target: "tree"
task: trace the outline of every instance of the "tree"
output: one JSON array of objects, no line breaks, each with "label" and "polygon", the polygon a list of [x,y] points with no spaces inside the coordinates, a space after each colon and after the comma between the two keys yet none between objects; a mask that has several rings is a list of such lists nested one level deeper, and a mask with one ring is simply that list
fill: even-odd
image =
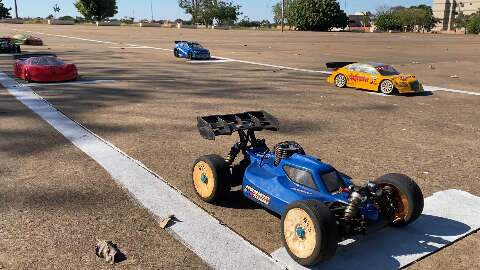
[{"label": "tree", "polygon": [[395,30],[399,31],[403,29],[403,26],[399,19],[394,12],[386,12],[388,13],[379,14],[377,17],[375,24],[379,30],[384,31],[390,31]]},{"label": "tree", "polygon": [[336,0],[291,0],[288,5],[288,11],[286,15],[288,18],[288,22],[291,26],[295,26],[298,30],[307,31],[325,31],[330,30],[333,28],[345,28],[348,24],[349,20],[345,12],[339,8],[341,7]]},{"label": "tree", "polygon": [[236,5],[235,6],[232,2],[228,2],[220,0],[179,0],[178,2],[180,7],[185,10],[186,13],[192,15],[192,23],[199,23],[201,22],[208,26],[208,25],[212,25],[214,20],[217,20],[219,24],[231,24],[235,22],[240,14],[240,6]]},{"label": "tree", "polygon": [[68,16],[63,16],[58,18],[59,20],[64,21],[76,21],[74,20],[76,19],[71,16],[70,16],[66,15]]},{"label": "tree", "polygon": [[0,1],[0,19],[9,18],[11,18],[10,12],[11,8],[6,8],[4,5],[3,1],[1,0]]},{"label": "tree", "polygon": [[471,17],[470,15],[466,21],[465,26],[466,33],[471,34],[480,34],[480,14],[474,14]]},{"label": "tree", "polygon": [[116,0],[77,0],[74,4],[80,14],[84,16],[86,20],[91,21],[92,19],[98,21],[102,21],[108,18],[113,16],[118,13],[118,8],[116,4]]},{"label": "tree", "polygon": [[204,0],[178,0],[179,6],[180,8],[184,9],[184,10],[186,14],[190,14],[192,17],[192,22],[195,23],[198,21],[200,12],[200,6],[203,1]]},{"label": "tree", "polygon": [[386,31],[394,30],[401,31],[401,30],[408,31],[416,31],[420,32],[431,31],[435,26],[438,21],[433,15],[431,7],[424,5],[420,5],[418,6],[414,6],[407,8],[400,6],[390,8],[386,7],[379,9],[377,15],[376,24],[379,30]]},{"label": "tree", "polygon": [[[274,23],[278,25],[281,24],[282,18],[282,2],[280,1],[272,7],[274,15]],[[290,4],[291,0],[285,0],[284,13],[284,24],[288,25],[290,26],[288,18],[289,18],[288,11],[289,13],[289,2]]]}]

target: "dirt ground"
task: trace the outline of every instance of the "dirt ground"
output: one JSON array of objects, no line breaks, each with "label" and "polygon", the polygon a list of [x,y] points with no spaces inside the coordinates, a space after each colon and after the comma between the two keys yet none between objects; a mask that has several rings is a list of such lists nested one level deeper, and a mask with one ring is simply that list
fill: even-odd
[{"label": "dirt ground", "polygon": [[[379,96],[349,89],[338,90],[324,83],[325,75],[270,68],[236,62],[193,64],[173,57],[170,52],[150,49],[132,49],[125,45],[103,44],[38,34],[48,45],[40,48],[24,47],[28,50],[50,50],[77,64],[83,79],[88,80],[110,79],[112,83],[34,87],[37,92],[66,114],[89,128],[156,172],[230,227],[267,252],[272,252],[281,246],[279,219],[233,192],[229,201],[216,206],[203,203],[196,198],[189,182],[192,163],[200,155],[214,153],[225,155],[237,138],[225,137],[213,142],[202,140],[196,129],[195,116],[253,110],[265,110],[278,117],[282,125],[279,133],[264,132],[257,136],[267,138],[269,145],[288,139],[300,142],[309,154],[317,155],[360,182],[375,178],[387,172],[401,172],[416,178],[426,197],[439,190],[462,189],[480,197],[480,112],[478,108],[480,97],[454,93],[436,92],[419,96]],[[264,63],[317,70],[323,70],[325,62],[359,60],[392,63],[402,71],[415,73],[424,84],[480,92],[476,79],[480,73],[478,67],[480,38],[467,36],[404,34],[307,33],[291,32],[283,34],[276,32],[120,28],[24,26],[14,28],[106,41],[171,48],[174,40],[198,40],[211,49],[214,55]],[[411,268],[464,269],[480,264],[480,238],[477,233],[415,264]],[[83,174],[92,173],[69,160],[65,170]],[[0,70],[9,71],[14,60],[1,58]],[[3,34],[23,32],[12,30],[12,25],[0,25]],[[114,189],[114,181],[103,181],[99,188],[104,185]],[[8,168],[25,161],[12,160]],[[50,174],[57,174],[59,170],[49,169]],[[29,157],[35,162],[36,156]]]},{"label": "dirt ground", "polygon": [[[14,98],[0,87],[0,259],[0,269],[204,269],[208,269],[204,262],[160,227],[147,210],[139,207],[96,162],[90,159]],[[125,259],[114,267],[94,255],[97,240],[112,240],[125,255]]]}]

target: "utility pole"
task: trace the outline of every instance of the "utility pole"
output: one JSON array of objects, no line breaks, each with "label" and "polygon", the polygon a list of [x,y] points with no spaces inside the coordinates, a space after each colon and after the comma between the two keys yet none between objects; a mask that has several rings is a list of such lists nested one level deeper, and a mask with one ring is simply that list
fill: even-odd
[{"label": "utility pole", "polygon": [[15,9],[16,19],[18,19],[18,13],[17,0],[14,1]]},{"label": "utility pole", "polygon": [[154,18],[153,9],[153,0],[150,0],[150,2],[151,6],[150,4],[151,12],[151,22],[153,23]]},{"label": "utility pole", "polygon": [[281,18],[282,16],[281,21],[281,32],[284,32],[284,22],[285,18],[284,20],[285,10],[285,0],[282,0],[282,7]]}]

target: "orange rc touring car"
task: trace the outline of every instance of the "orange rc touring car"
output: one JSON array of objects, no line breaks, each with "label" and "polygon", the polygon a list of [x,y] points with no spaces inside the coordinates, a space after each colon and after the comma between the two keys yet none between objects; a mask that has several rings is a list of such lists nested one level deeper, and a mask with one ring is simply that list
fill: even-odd
[{"label": "orange rc touring car", "polygon": [[341,88],[348,87],[373,91],[380,92],[389,95],[399,93],[415,93],[424,92],[423,87],[414,75],[409,74],[405,75],[401,74],[391,66],[380,63],[363,63],[341,62],[332,62],[327,64],[327,68],[334,69],[333,73],[327,78],[327,82]]}]

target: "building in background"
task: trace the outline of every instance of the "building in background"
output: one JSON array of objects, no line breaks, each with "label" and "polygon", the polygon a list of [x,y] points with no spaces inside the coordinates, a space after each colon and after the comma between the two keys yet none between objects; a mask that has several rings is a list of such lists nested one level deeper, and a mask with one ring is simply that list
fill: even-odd
[{"label": "building in background", "polygon": [[456,22],[459,17],[466,16],[479,12],[480,12],[480,0],[434,0],[432,6],[434,17],[440,20],[435,30],[440,31],[454,31]]}]

